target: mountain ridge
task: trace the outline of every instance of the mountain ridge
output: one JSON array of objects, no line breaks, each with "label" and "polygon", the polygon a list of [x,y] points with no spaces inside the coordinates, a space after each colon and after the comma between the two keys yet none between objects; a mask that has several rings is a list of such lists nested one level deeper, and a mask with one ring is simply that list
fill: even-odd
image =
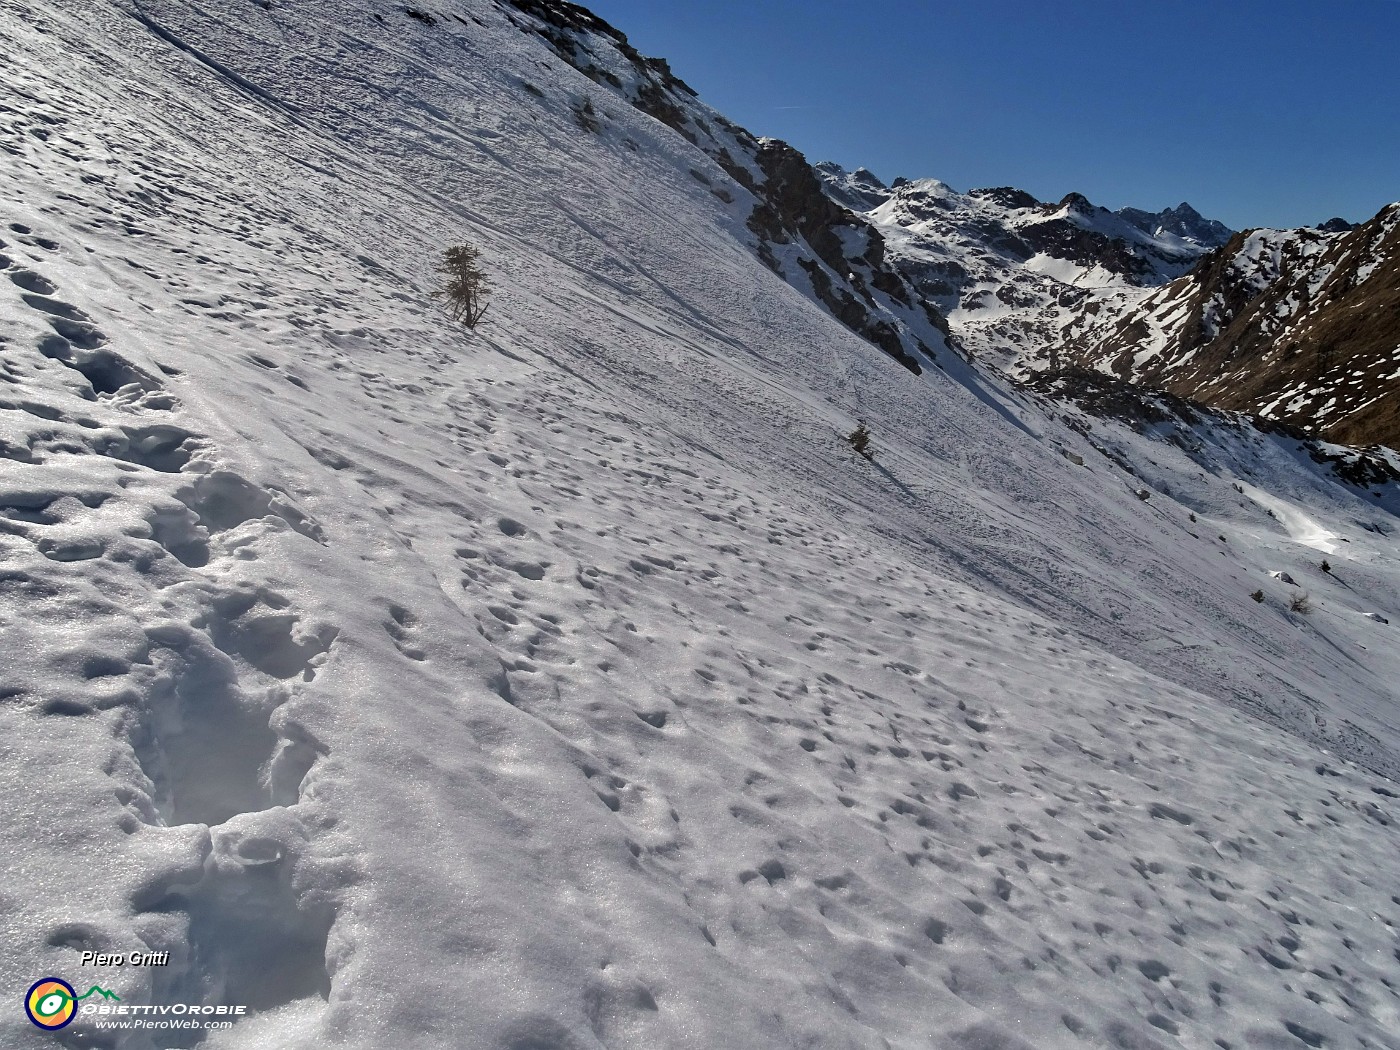
[{"label": "mountain ridge", "polygon": [[[940,312],[914,294],[901,273],[885,264],[884,242],[874,226],[831,203],[802,155],[778,139],[759,139],[701,103],[693,89],[675,77],[666,61],[642,57],[619,30],[567,0],[511,0],[512,6],[539,22],[534,28],[559,56],[602,87],[615,91],[635,107],[661,121],[710,156],[737,185],[713,190],[729,203],[740,187],[754,197],[747,225],[758,239],[756,249],[766,265],[785,279],[797,280],[841,322],[878,346],[916,374],[941,351],[947,351],[948,325]],[[610,57],[597,50],[600,40],[616,54]],[[693,172],[705,185],[712,185],[708,176]]]},{"label": "mountain ridge", "polygon": [[1394,203],[1363,224],[1344,229],[1258,230],[1239,234],[1191,273],[1148,297],[1120,317],[1104,320],[1079,333],[1060,352],[1063,360],[1110,371],[1119,376],[1230,408],[1240,408],[1299,424],[1329,439],[1351,444],[1400,444],[1400,233],[1400,205]]}]

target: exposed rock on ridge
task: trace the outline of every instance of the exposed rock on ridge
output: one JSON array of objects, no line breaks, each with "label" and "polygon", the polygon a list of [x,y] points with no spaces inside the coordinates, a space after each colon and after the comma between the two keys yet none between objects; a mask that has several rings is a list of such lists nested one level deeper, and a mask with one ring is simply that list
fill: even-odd
[{"label": "exposed rock on ridge", "polygon": [[[847,327],[872,342],[915,374],[949,344],[949,324],[936,307],[918,295],[907,276],[886,258],[884,241],[877,228],[827,197],[813,169],[799,152],[777,139],[760,140],[700,102],[693,90],[673,74],[665,60],[643,57],[618,30],[582,7],[560,0],[510,0],[515,8],[534,22],[520,27],[540,34],[566,63],[672,129],[706,153],[733,182],[722,186],[704,172],[691,172],[727,204],[750,205],[747,221],[757,254],[774,272],[810,294]],[[585,114],[581,126],[596,122]]]}]

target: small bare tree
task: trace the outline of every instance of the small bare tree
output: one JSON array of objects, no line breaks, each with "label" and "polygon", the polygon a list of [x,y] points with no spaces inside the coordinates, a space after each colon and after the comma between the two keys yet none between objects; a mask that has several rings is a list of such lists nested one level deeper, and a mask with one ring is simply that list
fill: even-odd
[{"label": "small bare tree", "polygon": [[859,421],[857,426],[845,439],[855,452],[868,460],[874,461],[874,453],[870,446],[871,442],[871,433],[863,421]]},{"label": "small bare tree", "polygon": [[437,270],[446,278],[445,284],[434,293],[446,301],[448,312],[453,319],[469,328],[475,328],[486,311],[490,288],[488,278],[479,266],[480,252],[471,245],[463,244],[447,248]]}]

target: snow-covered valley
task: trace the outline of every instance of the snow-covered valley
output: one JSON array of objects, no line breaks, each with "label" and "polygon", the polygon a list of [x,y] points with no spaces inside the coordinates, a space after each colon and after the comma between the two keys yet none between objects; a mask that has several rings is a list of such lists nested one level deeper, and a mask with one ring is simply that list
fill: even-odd
[{"label": "snow-covered valley", "polygon": [[[919,376],[830,316],[810,283],[773,272],[749,224],[755,197],[707,152],[559,59],[532,14],[562,5],[440,0],[428,11],[375,3],[0,0],[0,776],[2,1046],[616,1050],[668,1048],[1392,1048],[1400,1046],[1400,567],[1396,483],[1348,484],[1288,437],[1217,419],[1132,425],[978,371],[940,343]],[[249,1011],[224,1032],[101,1029],[93,1014],[50,1036],[25,1020],[23,991],[46,974],[112,989],[126,1004],[244,1004]],[[443,248],[477,245],[497,291],[474,333],[452,326],[431,294]],[[169,966],[102,970],[78,964],[82,952],[170,951]],[[875,437],[872,463],[841,440],[861,419]]]}]

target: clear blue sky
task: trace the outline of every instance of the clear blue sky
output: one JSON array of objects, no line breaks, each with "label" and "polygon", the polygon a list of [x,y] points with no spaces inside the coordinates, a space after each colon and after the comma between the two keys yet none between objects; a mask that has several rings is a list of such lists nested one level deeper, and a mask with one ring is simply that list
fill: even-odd
[{"label": "clear blue sky", "polygon": [[786,139],[813,160],[833,159],[849,168],[864,165],[888,181],[897,176],[939,178],[959,189],[1012,184],[1054,201],[1073,189],[1110,208],[1130,205],[1155,210],[1184,201],[1234,227],[1305,225],[1337,215],[1359,222],[1400,196],[1400,0],[883,0],[586,0],[585,5],[623,31],[643,53],[663,57],[709,103],[753,132]]}]

